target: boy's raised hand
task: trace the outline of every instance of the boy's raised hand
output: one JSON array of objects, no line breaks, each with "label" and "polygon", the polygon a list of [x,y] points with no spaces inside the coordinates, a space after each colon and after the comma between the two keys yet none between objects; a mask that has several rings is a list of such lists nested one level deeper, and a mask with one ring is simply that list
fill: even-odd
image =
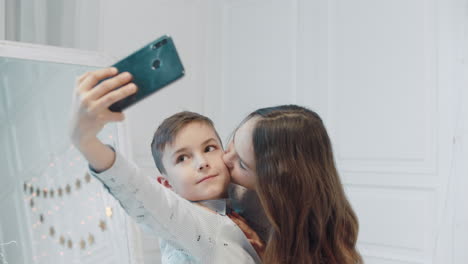
[{"label": "boy's raised hand", "polygon": [[[74,91],[73,100],[71,124],[71,136],[72,142],[76,145],[86,144],[90,140],[94,139],[104,125],[110,122],[122,121],[124,117],[123,113],[112,112],[107,108],[114,103],[136,92],[136,85],[129,82],[133,79],[129,73],[121,73],[117,75],[117,68],[106,68],[90,72],[84,74],[77,79],[76,86]],[[123,86],[125,86],[120,89],[114,91],[114,89]],[[107,78],[108,79],[100,83],[99,82]]]},{"label": "boy's raised hand", "polygon": [[[72,143],[83,153],[85,157],[94,168],[100,170],[107,169],[112,163],[115,156],[110,149],[103,144],[97,139],[97,135],[107,123],[112,122],[122,121],[124,117],[123,113],[112,112],[107,108],[114,103],[136,92],[137,88],[135,84],[131,83],[132,77],[129,73],[124,72],[119,74],[117,68],[105,68],[94,71],[85,73],[77,79],[73,95],[70,129],[70,135]],[[115,90],[118,86],[123,88]],[[109,79],[102,81],[107,78]]]}]

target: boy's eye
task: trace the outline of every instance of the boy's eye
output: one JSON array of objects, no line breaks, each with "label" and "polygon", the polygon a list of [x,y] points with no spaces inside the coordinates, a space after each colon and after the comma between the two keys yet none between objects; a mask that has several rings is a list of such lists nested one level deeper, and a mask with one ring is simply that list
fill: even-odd
[{"label": "boy's eye", "polygon": [[205,152],[211,152],[215,150],[217,148],[215,146],[211,145],[209,147],[208,145],[205,149]]},{"label": "boy's eye", "polygon": [[176,163],[179,163],[184,161],[188,159],[188,156],[186,155],[181,155],[177,157]]}]

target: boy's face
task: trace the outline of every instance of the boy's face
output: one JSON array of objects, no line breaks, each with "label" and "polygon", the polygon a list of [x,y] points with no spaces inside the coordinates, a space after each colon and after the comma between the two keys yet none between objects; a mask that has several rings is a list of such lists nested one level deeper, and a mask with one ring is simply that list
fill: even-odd
[{"label": "boy's face", "polygon": [[209,125],[202,122],[193,122],[184,126],[177,134],[171,145],[167,144],[164,150],[162,162],[166,170],[166,178],[170,186],[168,186],[182,197],[191,201],[196,201],[223,198],[227,196],[227,187],[230,181],[230,175],[222,159],[224,152],[222,146],[213,128]]}]

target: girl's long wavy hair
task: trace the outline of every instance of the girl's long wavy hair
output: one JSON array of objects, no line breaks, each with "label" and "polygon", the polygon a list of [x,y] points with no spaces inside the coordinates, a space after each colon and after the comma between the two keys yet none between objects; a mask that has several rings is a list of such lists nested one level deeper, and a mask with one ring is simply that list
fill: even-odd
[{"label": "girl's long wavy hair", "polygon": [[284,105],[260,109],[247,116],[244,122],[254,117],[258,117],[253,132],[252,138],[255,157],[257,180],[257,193],[272,227],[263,258],[263,263],[307,263],[354,264],[363,263],[362,259],[356,248],[356,244],[358,232],[358,219],[347,199],[335,165],[331,142],[321,119],[315,112],[296,105]]}]

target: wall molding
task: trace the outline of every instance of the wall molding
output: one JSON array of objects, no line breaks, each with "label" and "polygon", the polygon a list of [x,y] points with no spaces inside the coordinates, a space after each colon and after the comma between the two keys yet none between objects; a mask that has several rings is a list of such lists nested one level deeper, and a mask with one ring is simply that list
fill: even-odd
[{"label": "wall molding", "polygon": [[[417,64],[422,64],[424,68],[420,71],[421,77],[425,79],[418,84],[418,91],[422,91],[420,103],[414,107],[421,111],[421,106],[425,112],[417,117],[424,121],[424,127],[418,129],[424,133],[421,137],[424,146],[411,146],[410,154],[403,151],[397,152],[398,158],[393,155],[395,150],[387,149],[380,153],[372,153],[370,149],[368,154],[360,153],[346,153],[343,144],[344,140],[349,143],[349,138],[341,140],[342,129],[340,125],[345,120],[341,120],[340,112],[344,112],[345,107],[349,107],[353,104],[342,106],[337,98],[340,93],[348,87],[340,87],[340,76],[328,75],[329,91],[328,104],[329,124],[336,149],[338,163],[342,171],[355,173],[364,172],[405,173],[434,175],[438,173],[437,153],[438,149],[438,130],[436,118],[439,112],[439,103],[436,97],[439,91],[438,82],[437,53],[439,48],[436,41],[436,34],[432,29],[437,28],[436,0],[425,2],[420,15],[424,20],[421,26],[422,34],[420,41],[425,45],[421,48],[425,57],[417,58]],[[345,1],[334,0],[329,2],[329,19],[330,23],[329,32],[329,49],[330,73],[340,73],[341,66],[340,61],[342,53],[348,54],[349,50],[342,51],[339,36],[345,35],[341,38],[346,39],[346,32],[339,31],[343,25],[339,23],[338,10],[340,10],[340,3]],[[376,44],[369,40],[366,42],[362,41],[358,44],[362,50],[364,45]],[[377,44],[381,41],[379,37],[375,37]],[[387,57],[389,64],[394,63]],[[394,129],[405,129],[404,126]],[[369,31],[374,28],[369,25]],[[415,78],[407,80],[414,82]],[[388,78],[390,73],[385,73]],[[386,142],[384,137],[381,142]],[[404,121],[397,124],[404,124]]]}]

